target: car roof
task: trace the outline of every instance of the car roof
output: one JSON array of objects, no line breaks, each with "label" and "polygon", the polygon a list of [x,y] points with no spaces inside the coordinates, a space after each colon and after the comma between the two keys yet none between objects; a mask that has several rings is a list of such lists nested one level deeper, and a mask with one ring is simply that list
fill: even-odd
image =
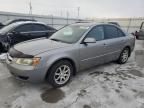
[{"label": "car roof", "polygon": [[12,23],[16,25],[29,24],[40,24],[47,25],[41,22],[29,21],[21,21],[19,22]]},{"label": "car roof", "polygon": [[108,23],[104,22],[86,22],[88,23],[84,22],[85,23],[75,23],[71,25],[82,26],[84,26],[89,27],[99,25],[112,25],[118,27],[114,24],[113,24],[106,22]]}]

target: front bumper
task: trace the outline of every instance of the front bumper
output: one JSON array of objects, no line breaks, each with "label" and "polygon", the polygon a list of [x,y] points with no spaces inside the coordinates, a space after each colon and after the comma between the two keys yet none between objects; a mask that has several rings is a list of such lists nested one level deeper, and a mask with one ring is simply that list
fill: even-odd
[{"label": "front bumper", "polygon": [[29,66],[19,65],[11,62],[8,58],[9,57],[6,57],[6,61],[7,67],[11,74],[17,79],[24,80],[22,81],[37,82],[41,82],[45,80],[45,74],[44,73],[46,72],[43,72],[43,69],[37,67]]}]

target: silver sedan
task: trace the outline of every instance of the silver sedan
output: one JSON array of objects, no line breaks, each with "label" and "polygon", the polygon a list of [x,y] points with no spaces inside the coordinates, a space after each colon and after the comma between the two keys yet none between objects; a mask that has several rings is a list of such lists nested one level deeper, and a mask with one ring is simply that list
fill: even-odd
[{"label": "silver sedan", "polygon": [[27,81],[37,82],[47,80],[53,87],[59,87],[63,86],[68,83],[72,76],[75,75],[78,71],[95,66],[101,64],[113,61],[117,61],[122,64],[126,63],[132,52],[134,48],[135,42],[135,37],[132,35],[125,32],[119,27],[115,25],[111,24],[107,24],[101,23],[97,24],[93,23],[76,23],[78,24],[73,24],[65,27],[58,31],[49,38],[37,39],[24,42],[16,45],[10,49],[6,60],[7,66],[10,71],[12,75],[19,79]]}]

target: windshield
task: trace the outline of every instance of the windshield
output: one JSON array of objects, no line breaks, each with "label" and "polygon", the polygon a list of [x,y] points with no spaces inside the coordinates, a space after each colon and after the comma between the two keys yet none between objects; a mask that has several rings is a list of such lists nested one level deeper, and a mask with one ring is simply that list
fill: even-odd
[{"label": "windshield", "polygon": [[5,25],[9,25],[13,20],[9,20],[3,23]]},{"label": "windshield", "polygon": [[0,28],[0,33],[3,34],[5,34],[12,30],[15,26],[15,24],[11,24],[7,26],[6,26],[1,29]]},{"label": "windshield", "polygon": [[72,25],[65,27],[52,35],[50,38],[52,40],[59,41],[67,43],[76,43],[82,36],[89,28],[88,26],[73,25]]}]

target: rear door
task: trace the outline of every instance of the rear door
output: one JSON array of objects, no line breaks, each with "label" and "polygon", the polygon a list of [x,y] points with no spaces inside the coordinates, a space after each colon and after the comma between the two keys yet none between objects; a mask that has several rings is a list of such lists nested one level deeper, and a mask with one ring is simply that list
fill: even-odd
[{"label": "rear door", "polygon": [[104,58],[105,62],[107,62],[118,59],[119,56],[126,42],[125,34],[117,27],[112,25],[104,25],[104,33],[105,31],[104,39],[104,43],[105,59]]},{"label": "rear door", "polygon": [[30,34],[32,39],[33,37],[33,39],[36,38],[47,37],[48,33],[47,27],[45,25],[39,24],[31,24],[33,25],[32,28],[32,32]]}]

